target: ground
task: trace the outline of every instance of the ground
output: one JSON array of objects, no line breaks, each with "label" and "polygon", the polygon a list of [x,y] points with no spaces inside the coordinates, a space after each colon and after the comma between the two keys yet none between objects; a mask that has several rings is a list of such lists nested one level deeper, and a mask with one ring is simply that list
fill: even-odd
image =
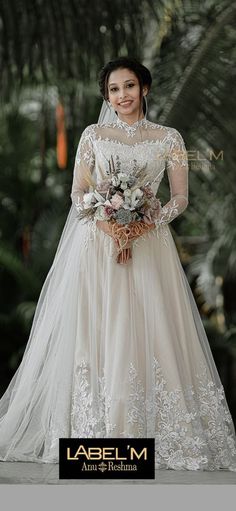
[{"label": "ground", "polygon": [[58,464],[45,464],[18,462],[0,462],[0,484],[41,484],[61,485],[78,484],[82,485],[87,484],[120,484],[124,485],[137,484],[161,485],[166,484],[183,485],[223,485],[227,484],[236,485],[236,472],[232,472],[224,470],[214,471],[186,471],[182,470],[178,471],[170,470],[156,470],[156,476],[155,480],[103,480],[70,480],[59,480],[59,468]]}]

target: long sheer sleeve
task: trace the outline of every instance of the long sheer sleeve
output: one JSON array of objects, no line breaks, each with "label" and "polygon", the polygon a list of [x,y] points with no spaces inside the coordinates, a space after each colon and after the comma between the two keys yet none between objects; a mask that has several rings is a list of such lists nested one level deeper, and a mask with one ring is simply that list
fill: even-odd
[{"label": "long sheer sleeve", "polygon": [[160,225],[169,223],[183,212],[186,208],[188,204],[188,170],[189,172],[187,153],[184,141],[181,135],[177,130],[173,128],[173,134],[170,149],[167,157],[166,166],[170,189],[170,200],[162,207],[158,217],[155,221],[156,227]]},{"label": "long sheer sleeve", "polygon": [[88,191],[90,181],[95,162],[94,152],[93,147],[91,136],[91,130],[90,126],[87,126],[81,135],[76,154],[73,174],[73,178],[71,194],[70,196],[73,204],[82,201],[83,195],[85,191]]}]

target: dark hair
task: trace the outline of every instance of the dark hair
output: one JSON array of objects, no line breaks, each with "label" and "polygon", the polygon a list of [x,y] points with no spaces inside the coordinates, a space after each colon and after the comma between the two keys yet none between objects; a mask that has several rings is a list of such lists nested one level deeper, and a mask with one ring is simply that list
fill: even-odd
[{"label": "dark hair", "polygon": [[[108,98],[108,80],[110,75],[112,71],[122,68],[126,68],[133,72],[137,77],[139,82],[140,90],[140,100],[144,100],[143,99],[143,86],[147,85],[150,91],[152,81],[152,77],[150,72],[147,68],[134,58],[124,56],[110,61],[100,70],[98,79],[99,83],[99,87],[102,97],[107,100]],[[145,114],[145,102],[143,101],[143,108]]]}]

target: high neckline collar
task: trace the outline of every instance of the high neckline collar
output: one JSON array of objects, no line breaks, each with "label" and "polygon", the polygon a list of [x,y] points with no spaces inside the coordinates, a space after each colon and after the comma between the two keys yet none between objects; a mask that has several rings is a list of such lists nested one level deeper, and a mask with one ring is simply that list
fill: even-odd
[{"label": "high neckline collar", "polygon": [[125,121],[121,120],[117,115],[117,124],[124,127],[125,128],[132,130],[146,122],[147,122],[147,119],[145,115],[143,118],[136,121],[130,125],[130,124]]}]

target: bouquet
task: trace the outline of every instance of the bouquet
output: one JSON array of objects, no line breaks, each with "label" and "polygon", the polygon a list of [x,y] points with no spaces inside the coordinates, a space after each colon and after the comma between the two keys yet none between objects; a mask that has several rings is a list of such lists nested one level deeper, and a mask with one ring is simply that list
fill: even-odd
[{"label": "bouquet", "polygon": [[121,251],[127,244],[127,242],[138,237],[144,232],[150,229],[150,224],[154,223],[159,214],[161,206],[160,200],[156,198],[150,185],[150,176],[145,172],[146,166],[136,171],[135,168],[128,174],[115,167],[113,156],[109,162],[109,170],[106,178],[97,183],[92,180],[92,178],[88,180],[88,191],[84,193],[82,202],[78,199],[76,206],[79,220],[84,218],[111,222],[112,234],[115,239],[119,239],[119,243]]}]

